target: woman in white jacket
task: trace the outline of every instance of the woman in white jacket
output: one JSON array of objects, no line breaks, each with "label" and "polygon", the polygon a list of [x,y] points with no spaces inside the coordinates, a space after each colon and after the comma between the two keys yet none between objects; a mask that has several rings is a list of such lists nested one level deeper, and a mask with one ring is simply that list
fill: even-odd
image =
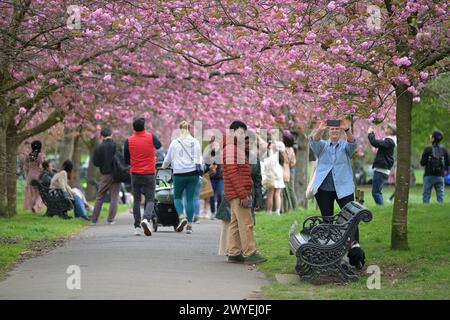
[{"label": "woman in white jacket", "polygon": [[[192,233],[192,224],[195,207],[194,203],[195,199],[195,194],[199,185],[199,174],[196,165],[202,163],[202,155],[199,141],[194,138],[190,133],[190,126],[188,122],[182,121],[179,126],[180,132],[180,136],[172,141],[164,160],[162,167],[164,169],[171,165],[174,175],[173,181],[174,185],[174,202],[177,212],[180,217],[180,223],[176,231],[181,233],[187,224],[186,232],[189,234]],[[182,217],[184,213],[183,196],[184,190],[186,193],[186,211],[187,219]]]},{"label": "woman in white jacket", "polygon": [[281,208],[281,195],[282,191],[285,187],[283,166],[285,160],[283,155],[285,151],[285,145],[280,141],[276,141],[269,146],[269,155],[262,163],[261,170],[262,168],[262,185],[267,189],[267,198],[266,203],[268,215],[272,214],[273,205],[275,204],[275,213],[280,216]]}]

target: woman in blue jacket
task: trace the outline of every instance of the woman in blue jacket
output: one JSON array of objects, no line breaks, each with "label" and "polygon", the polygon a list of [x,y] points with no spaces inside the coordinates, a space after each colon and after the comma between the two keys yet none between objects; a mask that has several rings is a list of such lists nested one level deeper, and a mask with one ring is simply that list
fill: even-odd
[{"label": "woman in blue jacket", "polygon": [[[351,158],[357,148],[356,140],[351,132],[347,121],[341,121],[340,127],[328,127],[325,121],[320,123],[319,127],[314,131],[310,139],[310,145],[317,159],[317,164],[315,178],[313,184],[313,191],[319,207],[321,214],[326,222],[330,222],[334,214],[334,201],[336,200],[341,209],[348,203],[354,200],[354,193],[355,187],[353,179],[352,164]],[[321,139],[323,132],[328,129],[329,133],[329,139],[325,140]],[[354,239],[358,241],[359,235],[357,231]],[[345,135],[345,139],[341,139],[343,132]]]}]

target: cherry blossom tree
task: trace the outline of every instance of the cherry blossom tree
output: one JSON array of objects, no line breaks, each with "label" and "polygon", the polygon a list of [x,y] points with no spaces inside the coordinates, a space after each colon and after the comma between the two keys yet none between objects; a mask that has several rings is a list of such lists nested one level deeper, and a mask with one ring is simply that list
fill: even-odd
[{"label": "cherry blossom tree", "polygon": [[[395,108],[398,131],[398,163],[396,184],[397,190],[392,223],[392,248],[407,249],[407,224],[411,147],[411,109],[413,103],[419,101],[419,95],[426,80],[449,69],[448,1],[373,1],[369,4],[349,0],[327,1],[217,1],[204,3],[196,3],[189,6],[180,1],[172,1],[163,9],[167,23],[175,31],[192,25],[193,31],[189,34],[173,34],[172,50],[178,52],[186,60],[196,65],[223,70],[232,67],[240,71],[243,80],[257,87],[265,86],[284,89],[285,93],[302,100],[308,99],[312,100],[311,108],[319,116],[354,115],[378,122],[390,109]],[[262,103],[270,103],[271,97]]]},{"label": "cherry blossom tree", "polygon": [[418,100],[425,81],[448,69],[448,1],[419,0],[415,1],[374,0],[370,4],[348,0],[325,1],[259,0],[235,1],[216,0],[192,1],[78,1],[72,14],[79,12],[82,28],[67,28],[67,4],[62,1],[22,1],[2,2],[0,69],[0,176],[9,182],[9,188],[0,187],[0,213],[13,214],[15,205],[13,166],[17,145],[24,139],[49,128],[64,117],[74,124],[79,116],[92,112],[95,125],[116,118],[128,124],[137,113],[148,118],[153,129],[167,137],[180,119],[202,120],[210,127],[224,128],[232,118],[242,118],[252,126],[260,123],[266,126],[298,128],[306,138],[311,122],[329,117],[352,117],[357,121],[361,118],[374,122],[381,121],[395,109],[399,142],[398,150],[397,193],[393,215],[392,248],[407,249],[407,213],[409,188],[411,107]]}]

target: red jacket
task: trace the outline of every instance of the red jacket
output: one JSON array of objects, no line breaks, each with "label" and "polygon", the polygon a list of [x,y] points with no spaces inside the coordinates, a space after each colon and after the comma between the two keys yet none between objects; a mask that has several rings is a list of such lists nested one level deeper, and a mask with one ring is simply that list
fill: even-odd
[{"label": "red jacket", "polygon": [[[228,201],[238,198],[242,200],[252,196],[252,189],[253,183],[251,175],[251,170],[247,156],[243,156],[244,161],[239,161],[237,144],[235,141],[231,142],[231,140],[227,147],[227,139],[224,139],[223,158],[223,165],[222,169],[223,173],[224,187],[225,195]],[[233,150],[234,155],[227,160],[227,152],[231,151]],[[237,162],[245,162],[241,164]]]},{"label": "red jacket", "polygon": [[130,173],[138,174],[142,175],[151,174],[155,174],[156,159],[155,144],[154,146],[153,136],[144,131],[140,132],[135,132],[135,134],[128,138],[125,142],[124,153],[125,151],[125,160],[130,166]]}]

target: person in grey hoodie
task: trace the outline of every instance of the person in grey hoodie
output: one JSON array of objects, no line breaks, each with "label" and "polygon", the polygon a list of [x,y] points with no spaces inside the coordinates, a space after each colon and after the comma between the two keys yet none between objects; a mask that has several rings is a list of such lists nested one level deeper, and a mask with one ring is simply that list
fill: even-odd
[{"label": "person in grey hoodie", "polygon": [[370,143],[373,147],[378,148],[376,156],[373,165],[374,173],[372,183],[372,195],[376,204],[379,205],[383,205],[384,203],[382,192],[384,185],[387,181],[391,170],[394,164],[394,151],[397,143],[396,132],[396,128],[393,124],[389,124],[384,128],[385,138],[381,140],[376,139],[373,126],[371,126],[368,131],[368,138]]}]

